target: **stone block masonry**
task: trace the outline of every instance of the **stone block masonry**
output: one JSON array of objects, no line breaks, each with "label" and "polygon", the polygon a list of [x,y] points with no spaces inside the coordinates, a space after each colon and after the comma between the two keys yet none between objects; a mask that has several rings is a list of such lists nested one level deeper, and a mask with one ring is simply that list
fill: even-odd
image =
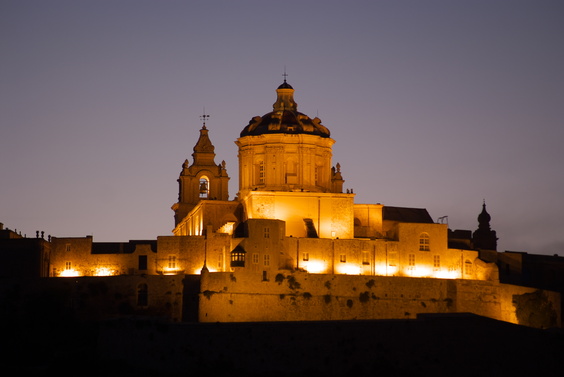
[{"label": "stone block masonry", "polygon": [[[485,281],[473,281],[453,279],[435,279],[396,277],[314,274],[298,271],[281,271],[267,280],[259,273],[242,272],[202,273],[199,308],[199,322],[244,322],[395,319],[411,319],[422,313],[455,313],[468,312],[495,319],[536,327],[546,327],[560,326],[559,295],[552,292]],[[531,322],[532,315],[517,315],[518,305],[524,308],[523,300],[517,299],[523,295],[530,295],[537,292],[534,299],[549,309],[553,316],[537,317]]]}]

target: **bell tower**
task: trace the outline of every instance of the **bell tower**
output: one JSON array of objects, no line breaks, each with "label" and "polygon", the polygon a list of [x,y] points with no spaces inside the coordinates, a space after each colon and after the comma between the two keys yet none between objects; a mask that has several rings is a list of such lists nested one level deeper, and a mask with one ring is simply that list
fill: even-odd
[{"label": "bell tower", "polygon": [[228,185],[229,177],[227,174],[225,160],[218,164],[215,163],[215,148],[211,142],[205,123],[205,119],[210,115],[203,115],[204,122],[200,132],[200,136],[192,152],[193,163],[190,165],[187,158],[182,165],[182,170],[178,179],[179,185],[179,191],[178,202],[171,206],[175,213],[175,226],[179,224],[194,207],[202,200],[228,200]]}]

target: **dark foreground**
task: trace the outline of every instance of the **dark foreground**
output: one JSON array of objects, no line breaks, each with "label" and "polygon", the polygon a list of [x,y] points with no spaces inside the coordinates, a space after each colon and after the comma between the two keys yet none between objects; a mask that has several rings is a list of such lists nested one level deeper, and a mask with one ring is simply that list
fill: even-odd
[{"label": "dark foreground", "polygon": [[271,376],[449,376],[564,376],[564,334],[561,329],[541,330],[510,324],[468,314],[423,316],[415,320],[402,320],[272,323],[217,323],[211,324],[173,323],[141,318],[119,319],[94,323],[76,323],[61,320],[41,321],[41,313],[37,313],[38,322],[2,324],[3,352],[3,375],[114,376]]}]

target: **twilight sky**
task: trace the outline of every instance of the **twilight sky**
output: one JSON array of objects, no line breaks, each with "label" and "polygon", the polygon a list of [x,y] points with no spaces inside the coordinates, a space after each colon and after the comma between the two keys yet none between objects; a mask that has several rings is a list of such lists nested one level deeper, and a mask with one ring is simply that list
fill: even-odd
[{"label": "twilight sky", "polygon": [[321,118],[335,140],[332,163],[340,162],[346,188],[354,188],[355,202],[426,208],[434,219],[448,215],[449,228],[475,230],[484,198],[499,238],[498,249],[564,255],[564,2],[539,0],[405,1],[250,1],[2,0],[0,8],[0,223],[34,238],[36,229],[57,237],[93,235],[96,242],[150,239],[171,234],[174,223],[171,205],[176,202],[181,163],[191,155],[201,127],[200,116],[205,108],[217,163],[226,160],[232,200],[238,190],[237,151],[234,141],[252,117],[270,112],[285,68],[300,112]]}]

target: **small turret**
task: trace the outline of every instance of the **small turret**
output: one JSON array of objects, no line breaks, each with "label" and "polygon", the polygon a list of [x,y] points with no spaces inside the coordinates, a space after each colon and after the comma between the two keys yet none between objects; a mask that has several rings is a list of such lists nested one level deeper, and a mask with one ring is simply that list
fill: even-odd
[{"label": "small turret", "polygon": [[473,234],[473,244],[475,249],[482,250],[490,250],[497,251],[497,239],[496,232],[491,229],[490,225],[491,217],[487,211],[485,202],[484,200],[482,211],[478,217],[478,228]]}]

